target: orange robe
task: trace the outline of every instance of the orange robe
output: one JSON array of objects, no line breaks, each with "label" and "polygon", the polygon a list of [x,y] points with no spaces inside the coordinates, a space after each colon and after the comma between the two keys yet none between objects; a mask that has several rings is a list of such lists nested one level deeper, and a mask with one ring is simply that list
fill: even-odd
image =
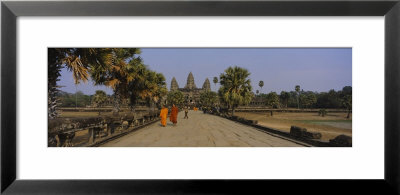
[{"label": "orange robe", "polygon": [[179,111],[177,107],[175,106],[174,105],[171,109],[170,121],[174,123],[175,124],[177,123],[177,119],[178,111]]},{"label": "orange robe", "polygon": [[161,120],[161,124],[164,126],[166,126],[167,121],[168,109],[166,108],[162,108],[160,114]]}]

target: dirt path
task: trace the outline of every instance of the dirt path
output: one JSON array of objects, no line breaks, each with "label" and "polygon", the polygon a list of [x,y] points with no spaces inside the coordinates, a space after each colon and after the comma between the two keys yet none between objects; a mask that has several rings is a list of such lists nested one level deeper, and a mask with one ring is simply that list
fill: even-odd
[{"label": "dirt path", "polygon": [[189,119],[183,119],[184,113],[180,112],[178,116],[178,122],[177,126],[173,126],[171,122],[168,121],[167,127],[163,127],[158,123],[149,126],[107,143],[101,146],[112,147],[146,146],[167,147],[180,147],[184,146],[193,147],[208,147],[219,146],[223,147],[240,146],[248,147],[252,146],[269,147],[297,147],[302,146],[290,141],[261,132],[253,128],[217,116],[205,114],[199,111],[189,111]]}]

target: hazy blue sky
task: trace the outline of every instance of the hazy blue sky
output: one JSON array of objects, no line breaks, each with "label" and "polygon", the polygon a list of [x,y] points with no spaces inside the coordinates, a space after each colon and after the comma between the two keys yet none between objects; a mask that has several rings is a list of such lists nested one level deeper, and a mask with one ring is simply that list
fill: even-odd
[{"label": "hazy blue sky", "polygon": [[[214,75],[218,77],[229,66],[239,66],[248,69],[251,74],[250,77],[254,91],[259,89],[258,84],[260,80],[264,81],[263,93],[267,93],[273,91],[279,93],[283,90],[288,91],[294,90],[295,85],[299,85],[306,91],[327,91],[331,89],[340,90],[345,86],[352,86],[352,52],[351,48],[144,48],[142,52],[141,56],[150,69],[163,73],[166,78],[168,90],[170,87],[170,82],[174,75],[180,87],[184,87],[188,76],[189,72],[193,73],[197,87],[202,87],[205,79],[209,78],[212,90],[219,88],[212,81]],[[103,86],[94,86],[91,81],[85,84],[75,85],[72,78],[72,74],[64,68],[61,73],[61,77],[58,85],[65,86],[61,90],[73,93],[77,90],[89,94],[94,94],[95,90],[105,90],[108,94],[112,94],[112,90]]]}]

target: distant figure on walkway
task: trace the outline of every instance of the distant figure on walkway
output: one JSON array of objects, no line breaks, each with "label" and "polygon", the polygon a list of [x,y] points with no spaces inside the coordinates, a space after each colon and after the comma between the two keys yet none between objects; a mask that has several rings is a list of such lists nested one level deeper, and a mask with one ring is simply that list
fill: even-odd
[{"label": "distant figure on walkway", "polygon": [[175,105],[174,103],[171,109],[170,121],[173,122],[174,125],[176,125],[177,121],[177,116],[179,111],[177,107]]},{"label": "distant figure on walkway", "polygon": [[184,110],[185,114],[184,119],[188,119],[188,108],[186,105]]},{"label": "distant figure on walkway", "polygon": [[162,126],[165,127],[167,122],[168,109],[164,106],[163,106],[160,113],[161,123]]}]

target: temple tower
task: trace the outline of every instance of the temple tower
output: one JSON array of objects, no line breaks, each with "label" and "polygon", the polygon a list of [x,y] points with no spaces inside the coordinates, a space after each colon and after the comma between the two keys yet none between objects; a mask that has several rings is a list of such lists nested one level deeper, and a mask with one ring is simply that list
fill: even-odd
[{"label": "temple tower", "polygon": [[178,90],[179,86],[174,76],[171,81],[171,86],[170,91],[174,91]]},{"label": "temple tower", "polygon": [[197,88],[195,84],[194,79],[192,72],[190,72],[187,79],[187,83],[185,87],[187,89],[193,89]]},{"label": "temple tower", "polygon": [[211,91],[210,82],[208,78],[205,79],[207,80],[205,80],[203,85],[202,88],[204,91]]}]

